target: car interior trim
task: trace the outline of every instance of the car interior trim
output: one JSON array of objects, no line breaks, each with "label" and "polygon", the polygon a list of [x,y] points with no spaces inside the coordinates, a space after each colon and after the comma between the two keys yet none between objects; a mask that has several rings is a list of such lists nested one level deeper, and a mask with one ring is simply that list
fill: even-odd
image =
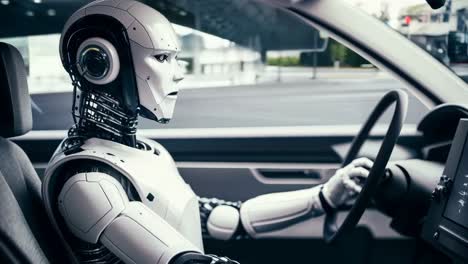
[{"label": "car interior trim", "polygon": [[[328,136],[354,136],[359,130],[361,125],[323,125],[325,126],[269,127],[250,127],[228,128],[181,128],[159,129],[141,129],[137,134],[144,137],[163,139],[169,139],[212,138],[253,138],[276,137],[307,137],[327,135]],[[67,135],[67,130],[34,130],[24,135],[13,139],[16,140],[57,140],[62,139]],[[417,126],[413,124],[406,124],[403,128],[401,136],[418,136]],[[385,125],[377,125],[371,136],[383,136],[387,126]]]}]

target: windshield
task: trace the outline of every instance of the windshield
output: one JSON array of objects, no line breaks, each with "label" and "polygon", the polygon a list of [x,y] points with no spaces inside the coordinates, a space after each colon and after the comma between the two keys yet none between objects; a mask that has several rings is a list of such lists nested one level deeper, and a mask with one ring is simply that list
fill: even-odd
[{"label": "windshield", "polygon": [[468,81],[468,1],[460,0],[446,0],[445,6],[433,11],[425,0],[346,0],[354,5],[385,23],[390,27],[403,35],[416,44],[454,72],[466,82]]},{"label": "windshield", "polygon": [[[181,44],[182,50],[178,57],[185,70],[185,79],[179,83],[180,90],[174,116],[169,124],[163,125],[144,119],[140,119],[140,128],[217,128],[335,126],[359,126],[384,93],[392,89],[407,89],[410,93],[410,105],[406,124],[415,126],[428,111],[428,107],[412,94],[410,89],[387,72],[378,68],[346,46],[336,41],[324,32],[320,32],[290,13],[259,1],[202,0],[194,1],[175,0],[171,1],[145,1],[152,7],[160,11],[172,22]],[[32,95],[34,124],[34,130],[66,130],[73,124],[71,116],[72,88],[70,78],[62,67],[58,51],[60,33],[67,18],[78,8],[89,1],[56,0],[45,4],[18,5],[13,1],[2,1],[0,8],[0,37],[18,48],[23,55],[29,76],[29,90]],[[463,74],[464,64],[468,57],[464,23],[464,11],[457,11],[455,1],[447,19],[442,11],[430,11],[422,1],[395,0],[367,1],[347,0],[406,36],[459,74]],[[11,21],[22,21],[12,25]]]}]

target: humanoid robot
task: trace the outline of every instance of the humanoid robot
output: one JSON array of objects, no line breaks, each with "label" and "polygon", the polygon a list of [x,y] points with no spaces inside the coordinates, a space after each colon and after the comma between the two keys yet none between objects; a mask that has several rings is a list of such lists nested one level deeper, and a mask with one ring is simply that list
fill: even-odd
[{"label": "humanoid robot", "polygon": [[75,12],[66,23],[60,40],[60,54],[64,68],[70,75],[74,89],[73,116],[75,123],[54,154],[47,168],[43,186],[43,197],[47,212],[66,249],[72,263],[155,263],[159,264],[238,263],[227,258],[204,254],[202,235],[225,240],[243,237],[259,237],[266,232],[282,229],[303,220],[318,216],[343,204],[360,191],[357,177],[366,177],[373,162],[360,158],[339,171],[324,185],[297,191],[264,195],[244,202],[230,202],[216,199],[198,198],[178,173],[174,160],[165,148],[156,142],[136,136],[138,115],[164,124],[171,119],[177,97],[176,83],[184,78],[176,58],[180,49],[176,35],[169,21],[157,11],[139,2],[123,0],[94,1]]}]

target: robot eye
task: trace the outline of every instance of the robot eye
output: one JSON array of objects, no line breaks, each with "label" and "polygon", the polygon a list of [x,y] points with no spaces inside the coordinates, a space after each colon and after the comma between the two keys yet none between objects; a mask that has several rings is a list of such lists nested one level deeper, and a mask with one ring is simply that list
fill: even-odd
[{"label": "robot eye", "polygon": [[158,61],[162,63],[162,62],[167,61],[169,56],[166,54],[159,54],[154,56]]}]

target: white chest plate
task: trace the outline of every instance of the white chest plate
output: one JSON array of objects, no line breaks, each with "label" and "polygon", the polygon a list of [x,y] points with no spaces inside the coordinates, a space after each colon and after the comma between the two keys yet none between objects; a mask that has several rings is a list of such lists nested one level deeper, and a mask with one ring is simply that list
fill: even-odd
[{"label": "white chest plate", "polygon": [[[81,147],[83,151],[67,155],[57,152],[49,163],[44,181],[44,194],[50,193],[46,190],[51,183],[50,180],[53,175],[60,172],[60,167],[70,160],[96,160],[109,165],[124,175],[133,185],[141,198],[142,202],[154,211],[195,245],[203,250],[198,202],[197,198],[189,185],[185,183],[178,171],[174,161],[169,153],[162,145],[147,139],[139,139],[139,141],[147,145],[148,150],[140,150],[107,140],[93,138],[86,140]],[[48,210],[52,210],[47,195],[44,196]]]}]

